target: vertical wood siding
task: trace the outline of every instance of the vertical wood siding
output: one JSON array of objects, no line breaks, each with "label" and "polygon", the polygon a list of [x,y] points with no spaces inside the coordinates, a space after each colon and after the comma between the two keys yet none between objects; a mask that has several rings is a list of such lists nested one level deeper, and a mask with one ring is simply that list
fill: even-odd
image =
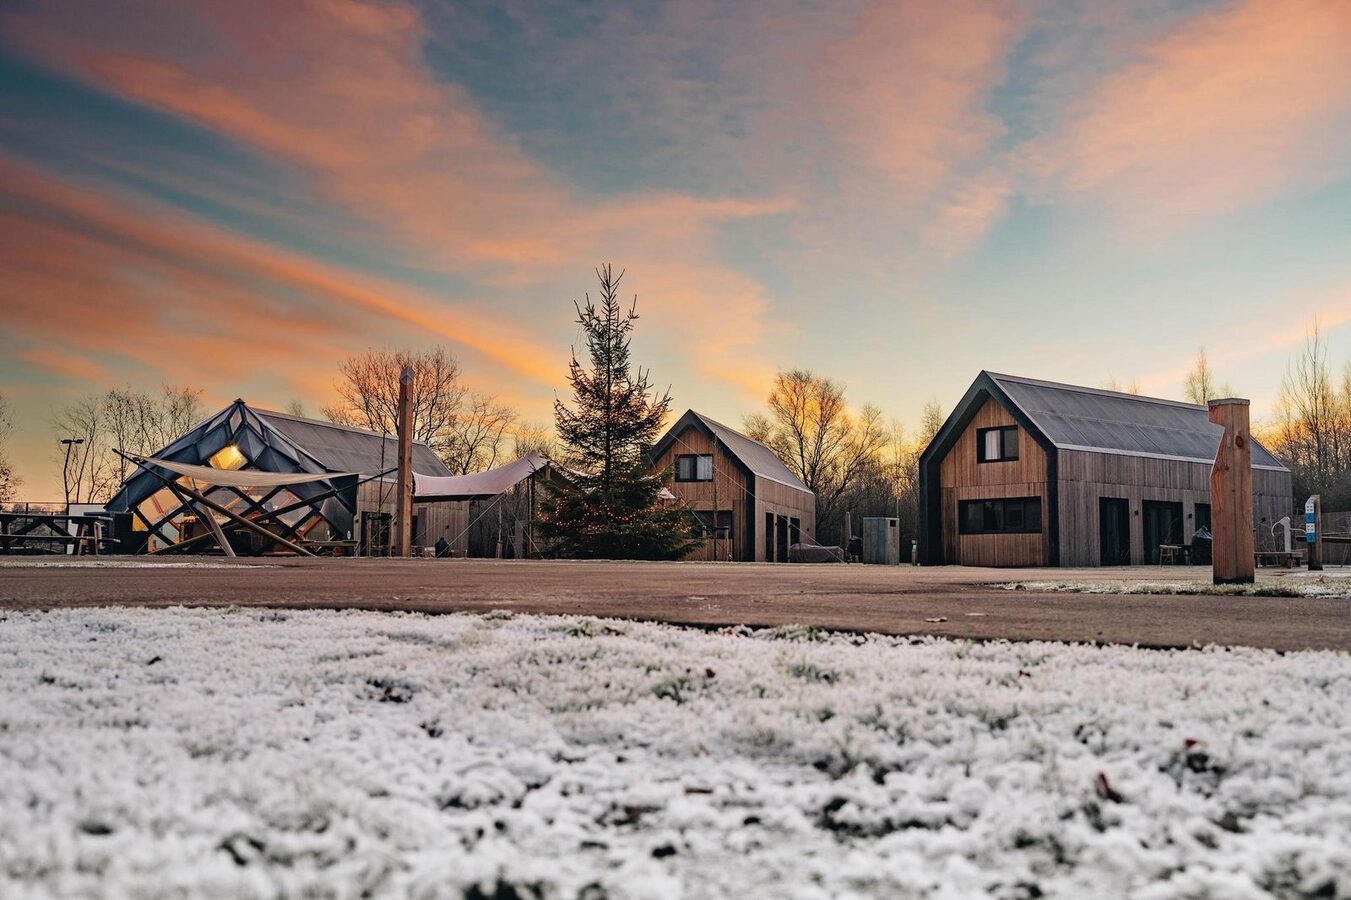
[{"label": "vertical wood siding", "polygon": [[[748,515],[752,510],[746,476],[736,462],[720,447],[715,450],[713,443],[706,434],[696,428],[686,428],[663,454],[653,462],[655,469],[667,473],[671,480],[669,487],[679,500],[691,509],[704,512],[730,511],[732,515],[731,540],[709,539],[685,557],[692,560],[745,560],[749,539]],[[674,472],[677,456],[689,454],[712,455],[714,460],[714,480],[707,482],[674,482]]]},{"label": "vertical wood siding", "polygon": [[[469,503],[465,501],[439,501],[428,503],[414,503],[414,512],[417,522],[417,530],[413,535],[413,545],[418,546],[432,546],[442,534],[446,535],[457,555],[466,555],[468,546],[466,531],[469,522]],[[395,483],[376,480],[359,485],[357,491],[357,512],[354,518],[352,540],[360,540],[361,512],[384,512],[392,516],[395,512]]]},{"label": "vertical wood siding", "polygon": [[[813,495],[761,478],[750,480],[740,465],[720,444],[715,449],[713,440],[698,428],[689,427],[680,433],[668,449],[654,461],[654,468],[671,474],[670,490],[689,508],[703,512],[728,511],[732,512],[732,536],[730,540],[708,540],[685,558],[697,560],[765,561],[764,530],[763,520],[766,512],[801,520],[801,530],[806,540],[815,540],[815,504]],[[676,482],[673,475],[676,457],[684,454],[708,454],[714,456],[714,480],[710,482]]]},{"label": "vertical wood siding", "polygon": [[[1032,436],[1018,427],[1019,458],[1013,461],[981,463],[977,461],[977,434],[980,429],[1018,424],[996,399],[988,398],[941,462],[943,543],[944,561],[956,564],[986,566],[1041,566],[1048,560],[1049,512],[1047,497],[1047,461],[1045,452]],[[964,500],[1001,498],[1005,497],[1040,497],[1042,510],[1042,532],[1030,534],[960,535],[958,525],[959,503]]]},{"label": "vertical wood siding", "polygon": [[[1130,550],[1132,565],[1145,564],[1142,506],[1144,500],[1179,502],[1183,504],[1184,542],[1189,543],[1196,528],[1195,505],[1211,503],[1209,463],[1065,450],[1059,452],[1060,559],[1063,566],[1101,566],[1099,497],[1126,498],[1130,511]],[[1254,521],[1258,549],[1271,548],[1270,523],[1292,512],[1290,473],[1255,469],[1253,473]]]}]

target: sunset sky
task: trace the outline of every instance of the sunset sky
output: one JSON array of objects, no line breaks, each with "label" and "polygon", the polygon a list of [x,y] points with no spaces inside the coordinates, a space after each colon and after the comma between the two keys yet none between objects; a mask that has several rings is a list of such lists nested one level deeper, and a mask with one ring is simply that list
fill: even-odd
[{"label": "sunset sky", "polygon": [[1219,374],[1267,415],[1289,357],[1318,315],[1336,364],[1351,358],[1351,0],[1224,2],[931,2],[530,4],[518,2],[395,4],[323,0],[113,3],[7,0],[0,12],[0,385],[19,426],[10,446],[30,500],[61,495],[52,409],[108,386],[200,385],[211,409],[236,397],[277,409],[296,397],[313,412],[330,399],[337,360],[366,346],[449,346],[475,388],[496,393],[535,421],[547,421],[577,334],[571,303],[593,286],[596,263],[623,266],[642,315],[634,353],[677,402],[732,424],[761,406],[775,369],[803,365],[846,382],[852,403],[874,402],[909,426],[929,398],[950,409],[980,368],[1089,385],[1136,379],[1146,393],[1176,397],[1191,358],[1204,343]]}]

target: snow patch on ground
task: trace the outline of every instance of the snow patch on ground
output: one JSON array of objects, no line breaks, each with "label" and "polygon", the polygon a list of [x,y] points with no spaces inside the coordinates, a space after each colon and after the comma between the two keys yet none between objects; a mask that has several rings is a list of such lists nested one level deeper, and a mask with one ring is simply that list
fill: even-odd
[{"label": "snow patch on ground", "polygon": [[1273,581],[1260,581],[1254,584],[1216,585],[1199,581],[1145,581],[1111,580],[1073,581],[1044,580],[995,583],[986,586],[1012,590],[1100,594],[1206,595],[1211,596],[1251,596],[1281,598],[1314,598],[1351,599],[1351,584],[1317,578],[1320,573],[1306,573],[1315,577],[1314,583],[1303,582],[1286,584]]},{"label": "snow patch on ground", "polygon": [[711,633],[634,622],[489,614],[430,617],[372,612],[94,609],[0,615],[0,896],[764,897],[1351,897],[1351,655],[1326,652],[1280,654],[1250,649],[1185,651],[826,634],[809,626]]}]

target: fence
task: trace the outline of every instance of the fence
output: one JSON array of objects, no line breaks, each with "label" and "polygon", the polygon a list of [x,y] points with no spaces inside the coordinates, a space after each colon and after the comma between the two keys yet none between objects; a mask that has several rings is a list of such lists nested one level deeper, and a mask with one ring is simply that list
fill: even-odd
[{"label": "fence", "polygon": [[0,554],[7,555],[17,554],[34,555],[40,554],[73,555],[116,553],[127,553],[131,536],[131,519],[129,514],[94,513],[70,514],[25,504],[22,509],[11,508],[10,512],[0,512]]}]

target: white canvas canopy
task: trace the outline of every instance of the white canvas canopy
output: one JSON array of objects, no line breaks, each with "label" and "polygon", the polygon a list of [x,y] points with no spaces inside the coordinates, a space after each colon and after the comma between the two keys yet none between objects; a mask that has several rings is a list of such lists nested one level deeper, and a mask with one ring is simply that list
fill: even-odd
[{"label": "white canvas canopy", "polygon": [[318,473],[276,473],[245,469],[233,470],[195,465],[152,457],[140,457],[146,464],[168,470],[192,479],[202,485],[234,487],[272,487],[321,481],[357,473],[330,472]]},{"label": "white canvas canopy", "polygon": [[414,473],[414,499],[420,501],[453,500],[469,500],[491,498],[507,491],[549,465],[549,460],[539,453],[532,453],[512,463],[484,472],[458,476],[427,476]]}]

